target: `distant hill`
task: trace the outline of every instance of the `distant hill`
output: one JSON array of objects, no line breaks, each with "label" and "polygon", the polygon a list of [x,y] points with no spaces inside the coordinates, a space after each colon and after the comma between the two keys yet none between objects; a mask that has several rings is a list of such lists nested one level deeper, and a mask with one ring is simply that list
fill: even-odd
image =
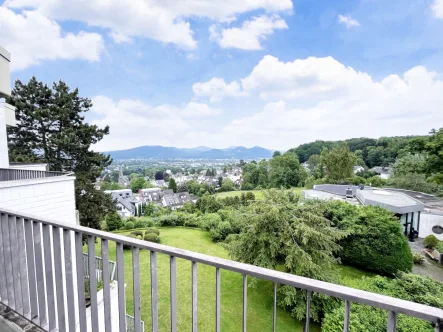
[{"label": "distant hill", "polygon": [[230,147],[226,149],[215,149],[203,146],[201,146],[194,148],[181,148],[157,146],[143,146],[130,149],[105,152],[105,154],[110,154],[114,160],[125,159],[145,159],[149,158],[168,159],[186,158],[205,159],[252,159],[271,158],[274,151],[256,146],[251,148],[241,147],[243,146]]}]

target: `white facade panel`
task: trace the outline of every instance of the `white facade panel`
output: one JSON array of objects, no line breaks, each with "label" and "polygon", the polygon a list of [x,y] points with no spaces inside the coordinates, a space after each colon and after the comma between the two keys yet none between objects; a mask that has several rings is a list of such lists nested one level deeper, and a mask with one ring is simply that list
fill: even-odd
[{"label": "white facade panel", "polygon": [[441,215],[431,214],[425,213],[421,213],[419,229],[419,236],[420,238],[424,238],[429,235],[433,235],[437,237],[440,241],[443,241],[443,234],[438,234],[434,232],[433,232],[432,228],[436,226],[438,226],[443,227],[443,216]]},{"label": "white facade panel", "polygon": [[10,81],[10,71],[9,67],[10,59],[10,54],[4,48],[0,46],[0,96],[5,95],[10,95],[11,91],[10,86],[11,86]]},{"label": "white facade panel", "polygon": [[0,207],[10,210],[34,215],[46,219],[50,219],[70,224],[76,224],[75,197],[75,189],[74,185],[75,177],[69,176],[61,176],[52,178],[28,180],[0,182]]}]

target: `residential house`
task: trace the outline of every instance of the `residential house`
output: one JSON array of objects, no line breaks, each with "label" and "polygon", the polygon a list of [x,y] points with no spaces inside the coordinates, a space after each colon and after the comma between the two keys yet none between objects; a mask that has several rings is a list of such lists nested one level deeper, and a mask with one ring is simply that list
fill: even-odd
[{"label": "residential house", "polygon": [[163,208],[164,207],[168,207],[172,209],[173,210],[175,210],[181,207],[187,202],[191,202],[193,201],[189,193],[190,192],[182,192],[178,193],[167,193],[163,196],[162,201]]},{"label": "residential house", "polygon": [[131,189],[123,189],[119,190],[107,190],[103,192],[110,194],[115,202],[116,202],[117,212],[121,217],[125,217],[134,216],[136,212],[136,206],[138,205],[138,201],[134,198]]},{"label": "residential house", "polygon": [[162,188],[163,187],[167,186],[166,182],[163,180],[152,180],[151,183],[153,185],[156,187]]},{"label": "residential house", "polygon": [[369,170],[370,171],[377,173],[378,176],[380,176],[380,178],[385,179],[385,180],[390,178],[393,172],[393,171],[392,167],[388,167],[378,166],[376,167],[374,167]]},{"label": "residential house", "polygon": [[364,170],[364,167],[360,166],[353,166],[353,173],[356,174],[362,172],[364,172],[365,168]]}]

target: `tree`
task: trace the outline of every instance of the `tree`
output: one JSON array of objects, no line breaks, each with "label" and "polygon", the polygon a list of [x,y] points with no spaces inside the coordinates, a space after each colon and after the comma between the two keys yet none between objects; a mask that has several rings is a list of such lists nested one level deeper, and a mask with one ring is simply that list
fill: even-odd
[{"label": "tree", "polygon": [[164,175],[163,171],[157,171],[155,174],[155,180],[162,180],[164,179]]},{"label": "tree", "polygon": [[102,181],[100,185],[101,190],[116,190],[125,189],[117,183],[115,182]]},{"label": "tree", "polygon": [[123,224],[121,216],[117,213],[116,212],[112,212],[107,215],[105,221],[106,219],[106,227],[108,231],[113,231],[122,228]]},{"label": "tree", "polygon": [[270,167],[269,178],[271,187],[276,188],[289,188],[303,185],[304,181],[307,177],[306,171],[301,167],[296,154],[294,153],[286,153],[270,160]]},{"label": "tree", "polygon": [[430,133],[431,135],[428,141],[425,145],[424,151],[428,154],[427,167],[428,174],[431,176],[429,180],[438,184],[443,184],[443,132],[443,128],[441,128],[437,131],[433,129]]},{"label": "tree", "polygon": [[222,180],[222,184],[220,190],[222,192],[234,191],[235,189],[235,185],[233,181],[228,178],[226,178]]},{"label": "tree", "polygon": [[174,178],[170,178],[168,186],[168,189],[171,189],[175,192],[173,193],[177,192],[177,186],[176,182]]},{"label": "tree", "polygon": [[272,158],[273,156],[273,158],[276,157],[281,156],[281,152],[279,151],[274,151]]},{"label": "tree", "polygon": [[137,193],[140,189],[147,188],[148,188],[148,182],[143,178],[139,177],[132,180],[130,185],[133,193]]},{"label": "tree", "polygon": [[422,154],[412,154],[408,153],[402,157],[397,159],[393,167],[395,177],[396,176],[400,176],[405,175],[411,173],[415,173],[424,174],[426,170],[426,157]]},{"label": "tree", "polygon": [[76,198],[76,207],[79,212],[80,221],[81,225],[100,229],[100,223],[109,212],[115,211],[115,205],[110,196],[95,188],[93,184],[102,173],[105,167],[111,164],[111,158],[101,153],[93,151],[91,147],[109,133],[109,127],[102,128],[84,123],[84,114],[88,112],[92,106],[91,100],[80,96],[78,89],[71,90],[64,81],[54,82],[51,89],[33,76],[26,85],[19,80],[15,82],[11,96],[7,98],[6,102],[16,107],[17,127],[8,127],[8,135],[11,160],[29,159],[29,161],[48,163],[52,171],[74,172],[76,176],[75,188]]},{"label": "tree", "polygon": [[321,160],[322,164],[326,167],[326,173],[328,178],[334,180],[340,180],[352,177],[353,175],[353,167],[356,163],[356,158],[354,154],[350,151],[347,144],[343,144],[330,150],[326,150],[322,151],[321,156]]},{"label": "tree", "polygon": [[[241,212],[238,216],[247,227],[243,227],[237,239],[230,247],[230,253],[235,260],[263,267],[275,269],[277,265],[284,267],[285,271],[293,274],[325,281],[333,281],[334,277],[331,272],[333,264],[337,263],[337,259],[333,256],[341,249],[337,242],[346,236],[347,232],[335,229],[332,222],[323,217],[322,210],[310,205],[302,205],[297,202],[291,202],[289,196],[284,192],[276,190],[272,190],[264,193],[264,200],[258,201],[248,207],[245,212]],[[305,316],[306,308],[306,291],[296,289],[292,287],[282,286],[280,290],[280,305],[290,309],[299,320]],[[326,296],[318,294],[313,294],[311,310],[311,317],[318,321],[322,312],[328,301]]]},{"label": "tree", "polygon": [[218,178],[218,183],[220,187],[222,186],[223,178],[224,177],[220,176]]},{"label": "tree", "polygon": [[308,163],[308,167],[312,175],[317,178],[321,177],[321,159],[320,155],[316,155],[318,154],[310,156],[307,162]]}]

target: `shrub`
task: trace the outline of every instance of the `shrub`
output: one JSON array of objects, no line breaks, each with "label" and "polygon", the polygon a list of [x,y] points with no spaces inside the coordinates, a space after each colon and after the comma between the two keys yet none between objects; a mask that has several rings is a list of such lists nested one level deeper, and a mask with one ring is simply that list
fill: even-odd
[{"label": "shrub", "polygon": [[439,253],[443,253],[443,242],[441,241],[439,241],[439,243],[435,248]]},{"label": "shrub", "polygon": [[193,217],[195,218],[191,218],[185,221],[184,226],[187,227],[192,227],[194,228],[199,227],[199,223],[197,218]]},{"label": "shrub", "polygon": [[434,235],[430,234],[432,235],[428,235],[424,240],[424,244],[426,247],[427,248],[432,249],[436,248],[439,244],[439,241]]},{"label": "shrub", "polygon": [[[436,307],[443,308],[443,285],[429,277],[425,277],[413,274],[400,273],[396,279],[391,279],[379,276],[370,278],[366,277],[359,280],[348,282],[347,286],[382,294]],[[387,319],[386,311],[365,305],[353,304],[351,310],[350,331],[386,331]],[[399,315],[397,322],[397,331],[402,332],[432,332],[433,330],[431,323],[404,315]],[[322,326],[322,331],[329,332],[333,332],[343,330],[343,319],[344,305],[338,308],[325,313],[325,315]]]},{"label": "shrub", "polygon": [[414,253],[413,256],[413,263],[416,265],[423,265],[425,261],[425,260],[424,256],[419,253]]},{"label": "shrub", "polygon": [[138,220],[133,216],[129,216],[131,217],[126,218],[126,222],[132,222],[134,223]]},{"label": "shrub", "polygon": [[160,231],[158,229],[152,228],[147,228],[145,232],[145,234],[154,233],[152,234],[160,235]]},{"label": "shrub", "polygon": [[[131,250],[132,246],[131,245],[123,244],[123,249],[126,250]],[[128,235],[126,236],[132,238],[136,239],[136,236],[132,234],[128,234],[130,235]]]},{"label": "shrub", "polygon": [[130,234],[134,235],[138,238],[142,239],[144,234],[144,232],[139,230],[136,230],[130,233]]},{"label": "shrub", "polygon": [[124,226],[124,227],[126,230],[130,230],[134,228],[134,223],[130,221],[128,222],[126,222]]},{"label": "shrub", "polygon": [[165,227],[173,227],[178,225],[180,221],[179,222],[179,217],[175,214],[170,214],[168,215],[163,215],[159,217],[158,218],[158,222],[160,226]]},{"label": "shrub", "polygon": [[219,214],[215,213],[209,213],[200,217],[200,227],[207,231],[210,231],[211,229],[215,229],[222,220]]},{"label": "shrub", "polygon": [[383,274],[393,275],[400,271],[408,272],[412,269],[413,261],[412,253],[409,246],[407,238],[403,234],[400,223],[397,218],[393,217],[392,213],[382,208],[373,206],[357,207],[344,202],[335,201],[326,203],[325,216],[337,225],[336,226],[340,229],[348,231],[350,235],[338,243],[342,246],[339,256],[344,263]]},{"label": "shrub", "polygon": [[159,243],[161,242],[160,238],[157,234],[153,233],[147,233],[146,235],[145,233],[144,240],[147,241],[152,242]]},{"label": "shrub", "polygon": [[118,213],[114,212],[109,214],[106,216],[106,228],[108,231],[112,231],[117,230],[121,228],[123,224],[121,216]]},{"label": "shrub", "polygon": [[143,221],[139,219],[137,219],[137,220],[134,224],[134,228],[143,228],[147,226],[144,226],[144,221]]}]

